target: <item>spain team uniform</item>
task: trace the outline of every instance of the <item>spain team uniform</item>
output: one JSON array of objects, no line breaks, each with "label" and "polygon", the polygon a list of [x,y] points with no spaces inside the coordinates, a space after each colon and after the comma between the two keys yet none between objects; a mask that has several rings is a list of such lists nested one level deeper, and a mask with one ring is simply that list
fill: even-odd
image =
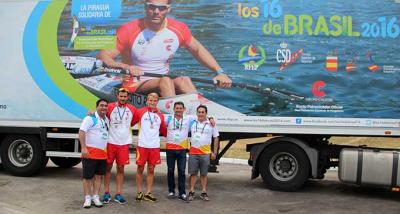
[{"label": "spain team uniform", "polygon": [[136,149],[136,165],[144,165],[147,163],[151,165],[161,164],[160,155],[160,139],[159,135],[166,136],[166,126],[164,116],[158,109],[153,109],[147,106],[138,110],[134,120],[138,122],[138,141]]},{"label": "spain team uniform", "polygon": [[[140,19],[134,20],[123,25],[117,30],[117,48],[120,52],[125,63],[137,66],[145,73],[166,74],[170,71],[170,63],[175,53],[179,47],[185,47],[191,42],[192,34],[186,24],[170,18],[166,18],[166,27],[158,32],[154,32],[144,26],[144,19]],[[154,78],[152,77],[141,76],[139,80],[133,77],[124,80],[123,85],[124,88],[128,88],[133,93],[136,89],[130,86],[133,83],[140,81],[144,81]]]},{"label": "spain team uniform", "polygon": [[108,105],[108,109],[107,116],[110,120],[109,140],[107,146],[108,155],[107,162],[108,164],[112,164],[115,160],[117,165],[125,165],[129,164],[129,145],[132,144],[132,131],[131,127],[135,125],[134,120],[134,116],[137,110],[133,105],[129,104],[122,105],[117,102],[115,102]]}]

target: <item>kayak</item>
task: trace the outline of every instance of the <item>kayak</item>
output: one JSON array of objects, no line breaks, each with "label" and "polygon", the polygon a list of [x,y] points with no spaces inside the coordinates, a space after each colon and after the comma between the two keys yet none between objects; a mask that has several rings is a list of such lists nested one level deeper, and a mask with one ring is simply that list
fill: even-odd
[{"label": "kayak", "polygon": [[[195,115],[197,107],[201,104],[207,106],[208,110],[208,114],[214,116],[223,114],[225,115],[244,116],[244,114],[212,101],[203,96],[199,93],[190,93],[186,94],[182,94],[171,97],[161,97],[159,101],[158,106],[162,113],[169,114],[173,113],[173,104],[178,101],[184,102],[186,108],[187,114]],[[110,73],[105,74],[101,74],[83,78],[75,78],[80,84],[97,97],[106,99],[110,101],[116,101],[116,95],[118,90],[121,86],[123,75]],[[102,66],[102,62],[92,57],[66,56],[62,56],[61,59],[70,74],[96,74],[96,70]],[[136,107],[139,108],[146,106],[146,95],[135,93],[130,94],[129,102]]]}]

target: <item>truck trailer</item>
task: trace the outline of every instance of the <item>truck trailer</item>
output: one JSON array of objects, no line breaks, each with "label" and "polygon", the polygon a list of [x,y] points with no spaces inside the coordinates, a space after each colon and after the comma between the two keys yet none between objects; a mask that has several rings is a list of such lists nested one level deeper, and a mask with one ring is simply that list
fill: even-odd
[{"label": "truck trailer", "polygon": [[[327,169],[337,166],[340,180],[347,183],[400,187],[399,150],[337,145],[331,143],[330,138],[337,136],[381,138],[382,137],[400,137],[400,16],[400,0],[373,1],[369,0],[352,1],[338,0],[305,0],[294,2],[289,0],[231,1],[224,0],[174,1],[165,7],[149,8],[143,0],[9,0],[0,2],[1,39],[0,104],[0,157],[3,168],[16,176],[32,176],[45,167],[49,158],[59,167],[71,167],[80,163],[80,148],[77,134],[81,121],[99,98],[116,101],[115,93],[128,81],[137,78],[128,75],[124,69],[107,66],[98,55],[101,50],[119,50],[121,44],[128,55],[132,51],[145,54],[146,50],[168,55],[167,71],[145,71],[146,78],[184,79],[193,83],[197,90],[190,92],[176,91],[176,95],[161,98],[158,106],[164,114],[171,114],[174,101],[185,102],[188,114],[194,114],[198,105],[205,104],[216,121],[221,134],[221,140],[229,140],[228,145],[220,150],[217,161],[237,139],[266,136],[271,137],[265,142],[247,145],[252,179],[261,176],[267,187],[274,190],[296,191],[309,179],[322,179]],[[142,29],[144,37],[127,35],[132,37],[129,44],[121,42],[120,28],[142,18],[146,10],[165,10],[169,20],[162,32],[152,32],[144,26],[132,28],[132,32]],[[223,69],[203,67],[185,48],[184,37],[190,42],[194,37],[205,46]],[[233,84],[228,88],[218,88],[215,76],[217,71],[229,76]],[[146,94],[132,92],[128,101],[138,107],[146,105]],[[167,32],[176,32],[151,50],[146,49],[154,37]],[[130,62],[123,56],[117,56],[117,61]]]}]

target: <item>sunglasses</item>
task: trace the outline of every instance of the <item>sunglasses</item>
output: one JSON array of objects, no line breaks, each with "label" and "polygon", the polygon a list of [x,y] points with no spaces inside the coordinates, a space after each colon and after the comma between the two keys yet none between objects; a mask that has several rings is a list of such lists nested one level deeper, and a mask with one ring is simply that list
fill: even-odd
[{"label": "sunglasses", "polygon": [[170,8],[170,5],[168,4],[159,4],[149,3],[145,3],[145,7],[148,9],[153,10],[158,9],[160,11],[164,11]]}]

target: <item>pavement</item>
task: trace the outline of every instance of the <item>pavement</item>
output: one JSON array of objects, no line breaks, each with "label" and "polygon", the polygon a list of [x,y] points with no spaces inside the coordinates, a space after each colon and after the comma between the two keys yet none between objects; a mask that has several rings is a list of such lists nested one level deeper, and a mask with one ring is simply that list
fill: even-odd
[{"label": "pavement", "polygon": [[[155,203],[145,202],[138,203],[133,200],[136,194],[135,181],[135,175],[136,168],[133,159],[126,169],[124,193],[128,203],[123,206],[113,202],[101,208],[82,209],[83,198],[81,176],[81,165],[68,169],[60,169],[50,162],[44,171],[35,177],[14,177],[0,169],[0,213],[10,214],[31,213],[154,213],[224,213],[323,213],[334,214],[352,213],[400,213],[400,200],[399,193],[390,191],[384,188],[360,187],[342,184],[337,180],[337,170],[329,170],[324,180],[310,180],[299,192],[284,192],[272,191],[265,188],[261,178],[250,180],[251,167],[243,164],[233,164],[222,161],[218,169],[220,173],[210,173],[208,191],[211,201],[207,202],[198,199],[189,203],[185,203],[176,199],[167,199],[166,165],[164,159],[162,164],[156,168],[154,187],[153,193],[158,197],[159,201]],[[111,182],[111,191],[116,186]],[[198,185],[197,193],[201,192]],[[114,181],[115,170],[112,179]]]}]

